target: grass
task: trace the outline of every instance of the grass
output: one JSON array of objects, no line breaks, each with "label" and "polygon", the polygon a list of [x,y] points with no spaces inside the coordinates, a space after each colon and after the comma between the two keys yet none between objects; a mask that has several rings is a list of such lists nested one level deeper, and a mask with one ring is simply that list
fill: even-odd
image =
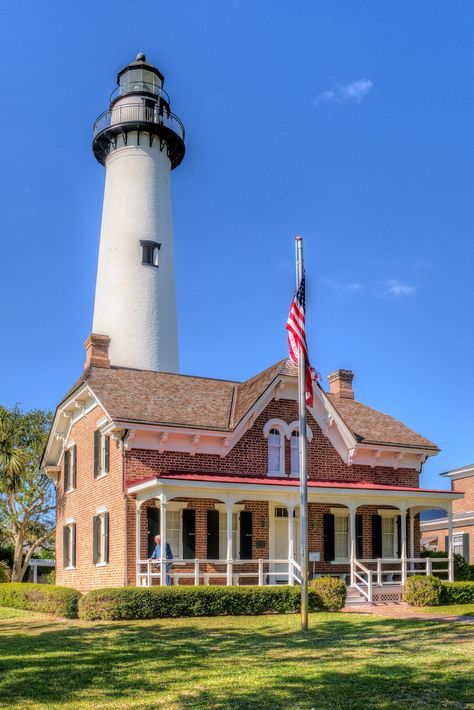
[{"label": "grass", "polygon": [[474,604],[461,604],[457,605],[434,606],[430,607],[417,607],[416,610],[423,613],[438,614],[442,616],[448,615],[453,616],[474,616]]},{"label": "grass", "polygon": [[310,616],[310,633],[304,638],[299,632],[298,615],[251,617],[224,617],[133,622],[110,622],[92,623],[49,619],[35,615],[21,615],[0,620],[0,707],[31,709],[99,710],[205,708],[277,709],[344,708],[378,709],[423,708],[468,708],[473,699],[471,683],[474,670],[474,637],[472,624],[392,619],[372,616],[319,613]]}]

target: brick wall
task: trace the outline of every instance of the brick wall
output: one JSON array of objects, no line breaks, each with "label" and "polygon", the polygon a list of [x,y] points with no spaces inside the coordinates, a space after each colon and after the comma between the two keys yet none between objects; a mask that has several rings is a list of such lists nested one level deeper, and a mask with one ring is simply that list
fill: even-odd
[{"label": "brick wall", "polygon": [[454,514],[459,513],[474,512],[474,476],[460,479],[452,480],[452,490],[459,493],[460,492],[465,494],[463,499],[453,501],[452,508]]},{"label": "brick wall", "polygon": [[[163,452],[135,449],[126,452],[126,484],[131,485],[156,474],[180,471],[233,474],[249,474],[266,476],[268,469],[268,443],[263,434],[263,428],[266,422],[273,418],[279,418],[288,423],[298,419],[297,402],[286,400],[272,401],[255,421],[253,426],[237,443],[224,459],[217,455],[197,454],[193,456],[184,452]],[[313,433],[313,439],[308,445],[308,463],[309,477],[313,479],[327,480],[366,481],[383,484],[405,486],[419,486],[419,473],[412,469],[400,469],[396,470],[386,467],[375,467],[355,465],[350,467],[345,464],[324,435],[314,419],[308,414],[308,423]],[[286,440],[286,470],[290,471],[290,444]]]},{"label": "brick wall", "polygon": [[[101,407],[96,407],[73,426],[70,438],[76,443],[77,451],[76,490],[64,493],[64,460],[62,464],[60,478],[57,489],[56,524],[56,581],[58,585],[70,586],[82,591],[103,586],[123,586],[125,579],[126,544],[125,537],[125,529],[126,511],[122,477],[122,456],[119,442],[110,439],[110,469],[108,474],[98,480],[94,478],[93,436],[99,420],[105,416]],[[96,509],[101,506],[106,506],[109,513],[109,562],[106,566],[98,567],[93,562],[93,518],[96,514]],[[72,518],[76,524],[76,569],[66,570],[63,566],[63,526],[67,518]]]}]

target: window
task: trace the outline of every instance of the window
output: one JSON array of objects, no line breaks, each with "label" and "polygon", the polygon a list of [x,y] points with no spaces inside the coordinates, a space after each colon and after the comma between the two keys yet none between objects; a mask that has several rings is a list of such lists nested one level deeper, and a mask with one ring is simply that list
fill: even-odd
[{"label": "window", "polygon": [[349,556],[349,519],[347,515],[334,515],[334,531],[335,553],[335,559],[347,559]]},{"label": "window", "polygon": [[291,474],[295,475],[299,475],[299,431],[296,430],[292,432],[290,439],[291,468]]},{"label": "window", "polygon": [[160,266],[159,265],[159,252],[161,245],[155,242],[151,241],[141,240],[140,244],[142,248],[142,264],[149,265],[156,267]]},{"label": "window", "polygon": [[[224,511],[219,511],[219,559],[227,559],[227,513]],[[237,513],[232,513],[232,559],[238,559],[237,542]]]},{"label": "window", "polygon": [[76,488],[76,462],[77,458],[76,453],[76,447],[77,446],[73,445],[64,452],[64,492],[70,492]]},{"label": "window", "polygon": [[169,543],[173,557],[182,558],[181,542],[182,540],[181,527],[181,520],[182,510],[168,510],[166,517],[166,534],[167,542]]},{"label": "window", "polygon": [[395,557],[395,533],[396,535],[395,517],[386,517],[382,516],[382,558],[390,558]]},{"label": "window", "polygon": [[[274,512],[275,517],[280,518],[288,518],[288,508],[284,507],[275,507]],[[294,508],[293,512],[293,516],[295,519],[296,515],[296,511]]]},{"label": "window", "polygon": [[76,526],[74,522],[71,522],[63,527],[63,567],[67,569],[74,568],[76,560]]},{"label": "window", "polygon": [[105,511],[100,513],[93,518],[93,563],[97,565],[104,565],[108,563],[108,558],[109,518],[109,513]]},{"label": "window", "polygon": [[110,436],[102,434],[101,430],[96,430],[94,433],[94,477],[98,478],[108,473],[109,471],[110,445]]},{"label": "window", "polygon": [[275,428],[269,430],[268,439],[268,473],[284,473],[284,438],[281,432]]},{"label": "window", "polygon": [[458,554],[464,556],[463,533],[457,533],[452,535],[452,547],[453,555]]}]

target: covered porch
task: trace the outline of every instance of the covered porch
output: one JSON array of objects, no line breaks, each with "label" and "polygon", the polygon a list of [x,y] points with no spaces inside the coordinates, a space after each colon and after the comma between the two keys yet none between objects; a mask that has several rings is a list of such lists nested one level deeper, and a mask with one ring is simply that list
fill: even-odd
[{"label": "covered porch", "polygon": [[[234,585],[299,584],[301,580],[299,537],[299,486],[296,478],[242,477],[182,473],[158,477],[129,487],[128,493],[134,496],[135,519],[134,582],[137,586],[176,584],[219,584]],[[340,577],[362,601],[395,600],[409,574],[432,573],[430,558],[421,558],[419,552],[419,512],[428,508],[440,508],[446,511],[450,526],[448,539],[452,539],[451,501],[457,496],[451,492],[356,482],[312,481],[308,483],[308,512],[309,566],[311,578],[330,575]],[[451,545],[445,569],[436,568],[436,574],[453,580],[453,557]],[[161,536],[161,559],[149,561],[157,534]],[[170,544],[173,560],[165,560],[166,543]]]}]

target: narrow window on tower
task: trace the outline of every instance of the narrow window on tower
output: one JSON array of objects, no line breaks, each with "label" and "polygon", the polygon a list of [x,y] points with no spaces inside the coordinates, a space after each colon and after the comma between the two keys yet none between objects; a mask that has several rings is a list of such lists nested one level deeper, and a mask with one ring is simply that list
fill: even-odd
[{"label": "narrow window on tower", "polygon": [[149,265],[156,267],[160,266],[159,265],[159,252],[161,245],[158,243],[151,241],[141,240],[140,244],[142,248],[142,264]]}]

